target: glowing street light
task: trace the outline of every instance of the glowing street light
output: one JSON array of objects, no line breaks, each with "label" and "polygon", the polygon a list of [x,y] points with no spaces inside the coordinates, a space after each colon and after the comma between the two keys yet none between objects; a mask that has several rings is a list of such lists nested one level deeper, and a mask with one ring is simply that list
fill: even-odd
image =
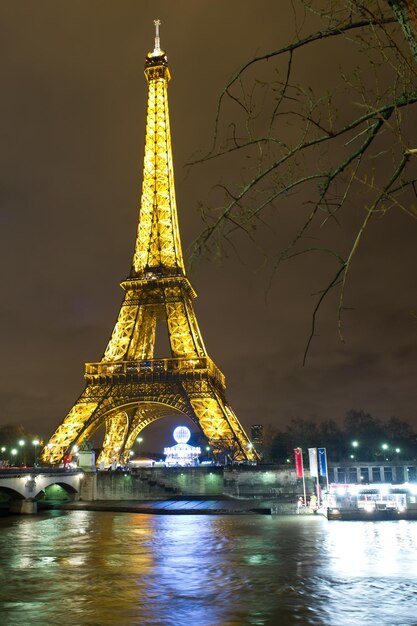
[{"label": "glowing street light", "polygon": [[11,453],[13,460],[13,465],[15,465],[15,458],[17,454],[17,450],[18,449],[15,448],[11,449]]},{"label": "glowing street light", "polygon": [[142,443],[143,442],[143,438],[141,437],[137,437],[136,441],[139,443]]},{"label": "glowing street light", "polygon": [[32,442],[34,446],[34,467],[37,467],[37,446],[39,445],[40,441],[37,439],[36,439]]},{"label": "glowing street light", "polygon": [[20,464],[23,465],[23,448],[25,444],[25,441],[22,439],[21,438],[18,442],[18,444],[20,447]]},{"label": "glowing street light", "polygon": [[352,447],[357,448],[359,446],[359,442],[357,440],[353,440],[355,441],[352,441]]},{"label": "glowing street light", "polygon": [[389,444],[383,443],[385,444],[381,444],[383,445],[381,446],[383,450],[387,450],[389,446],[387,445]]}]

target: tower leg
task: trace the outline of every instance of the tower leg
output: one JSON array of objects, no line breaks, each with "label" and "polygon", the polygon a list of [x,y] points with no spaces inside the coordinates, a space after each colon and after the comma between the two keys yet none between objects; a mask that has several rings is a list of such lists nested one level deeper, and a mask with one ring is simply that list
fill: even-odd
[{"label": "tower leg", "polygon": [[253,449],[251,443],[231,408],[214,388],[208,383],[203,384],[205,388],[205,393],[200,395],[192,393],[190,398],[190,402],[200,425],[204,433],[208,439],[214,455],[222,459],[223,456],[228,456],[232,461],[249,460],[256,460],[256,453]]},{"label": "tower leg", "polygon": [[94,423],[94,415],[106,396],[112,385],[106,385],[92,389],[88,385],[82,394],[53,435],[43,450],[41,456],[42,463],[53,464],[57,464],[61,462],[64,457],[75,443],[80,443],[90,435],[97,427]]}]

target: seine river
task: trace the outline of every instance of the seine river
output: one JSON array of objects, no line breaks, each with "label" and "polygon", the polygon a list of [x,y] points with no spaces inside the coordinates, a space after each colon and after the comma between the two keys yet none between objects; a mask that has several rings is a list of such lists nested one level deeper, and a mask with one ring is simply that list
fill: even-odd
[{"label": "seine river", "polygon": [[320,517],[165,515],[77,511],[65,512],[52,511],[36,516],[0,517],[0,625],[37,626],[128,626],[132,625],[173,626],[303,625],[348,626],[409,626],[417,624],[417,522],[398,521],[380,522],[329,522]]}]

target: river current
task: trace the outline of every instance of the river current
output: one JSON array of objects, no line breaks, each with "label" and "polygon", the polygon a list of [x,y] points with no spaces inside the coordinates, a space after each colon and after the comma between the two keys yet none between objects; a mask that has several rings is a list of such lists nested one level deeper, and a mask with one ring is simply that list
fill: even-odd
[{"label": "river current", "polygon": [[373,522],[330,522],[319,516],[265,516],[148,515],[128,513],[73,511],[65,512],[51,511],[35,516],[0,517],[0,622],[2,626],[143,626],[289,626],[293,625],[338,626],[417,626],[417,522],[401,521]]}]

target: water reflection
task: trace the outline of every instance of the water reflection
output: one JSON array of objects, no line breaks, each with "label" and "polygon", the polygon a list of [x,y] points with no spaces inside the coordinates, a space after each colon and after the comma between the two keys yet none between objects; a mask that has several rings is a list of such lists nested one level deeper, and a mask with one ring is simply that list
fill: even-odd
[{"label": "water reflection", "polygon": [[101,626],[160,625],[237,626],[300,625],[355,626],[376,622],[381,626],[416,626],[417,564],[415,553],[417,522],[328,522],[322,518],[250,516],[155,516],[77,511],[65,514],[50,513],[35,517],[0,518],[0,609],[3,625],[35,626],[48,624]]},{"label": "water reflection", "polygon": [[328,527],[328,549],[332,556],[332,572],[337,575],[353,575],[372,576],[376,573],[383,576],[400,576],[406,573],[412,578],[417,579],[417,560],[411,557],[417,543],[417,523],[401,520],[396,522],[359,523],[355,522],[331,523]]}]

